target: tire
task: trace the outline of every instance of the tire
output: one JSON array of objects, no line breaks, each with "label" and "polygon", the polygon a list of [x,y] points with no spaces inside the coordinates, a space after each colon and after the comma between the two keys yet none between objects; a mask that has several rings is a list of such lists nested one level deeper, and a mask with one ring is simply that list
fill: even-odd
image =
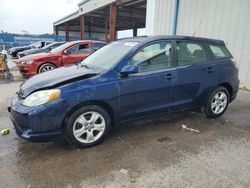
[{"label": "tire", "polygon": [[19,51],[16,55],[16,56],[18,59],[21,58],[19,54]]},{"label": "tire", "polygon": [[13,59],[14,58],[17,58],[17,55],[19,51],[18,51],[12,54]]},{"label": "tire", "polygon": [[218,87],[211,93],[208,99],[204,108],[204,112],[207,117],[210,118],[216,118],[221,116],[222,115],[223,115],[227,108],[230,100],[230,95],[228,90],[224,87]]},{"label": "tire", "polygon": [[[100,143],[105,137],[107,137],[110,131],[111,127],[111,120],[110,116],[107,111],[100,107],[96,105],[88,105],[83,107],[82,107],[77,110],[71,115],[66,123],[66,127],[64,129],[64,133],[67,140],[73,145],[79,148],[84,148],[93,146]],[[93,122],[91,119],[94,118]]]},{"label": "tire", "polygon": [[55,69],[57,67],[53,64],[49,63],[44,63],[46,64],[42,64],[38,70],[38,72],[39,74],[45,72]]}]

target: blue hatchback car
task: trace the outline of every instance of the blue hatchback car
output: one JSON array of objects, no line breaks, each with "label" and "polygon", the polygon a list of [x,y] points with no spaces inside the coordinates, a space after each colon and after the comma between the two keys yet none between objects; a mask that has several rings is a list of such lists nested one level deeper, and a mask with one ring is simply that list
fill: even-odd
[{"label": "blue hatchback car", "polygon": [[61,68],[32,77],[22,84],[20,90],[16,93],[8,110],[18,135],[23,138],[34,141],[46,141],[54,139],[62,135],[72,144],[78,147],[88,147],[97,144],[107,136],[112,126],[119,124],[119,122],[178,111],[200,109],[207,117],[214,118],[221,116],[226,110],[229,103],[235,99],[239,87],[238,70],[235,62],[223,41],[211,39],[182,36],[154,36],[152,37],[141,37],[124,39],[113,42],[94,53],[86,59],[77,64]]}]

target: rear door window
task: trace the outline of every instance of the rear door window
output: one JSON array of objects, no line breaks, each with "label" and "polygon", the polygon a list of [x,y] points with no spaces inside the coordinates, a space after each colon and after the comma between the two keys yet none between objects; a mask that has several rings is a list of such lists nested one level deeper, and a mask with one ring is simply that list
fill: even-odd
[{"label": "rear door window", "polygon": [[208,61],[207,60],[206,50],[202,44],[189,42],[183,41],[177,41],[177,48],[176,46],[177,54],[177,61],[179,66],[181,66],[193,64],[204,62]]},{"label": "rear door window", "polygon": [[59,43],[57,44],[55,44],[50,47],[50,49],[52,49],[56,48],[61,45],[63,44]]},{"label": "rear door window", "polygon": [[232,58],[232,56],[225,46],[213,45],[209,45],[209,47],[211,50],[215,59],[219,59]]}]

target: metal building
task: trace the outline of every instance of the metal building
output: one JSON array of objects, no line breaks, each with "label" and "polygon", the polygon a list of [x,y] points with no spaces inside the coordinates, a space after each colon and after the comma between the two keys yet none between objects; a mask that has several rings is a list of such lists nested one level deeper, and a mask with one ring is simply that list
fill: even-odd
[{"label": "metal building", "polygon": [[55,34],[65,34],[68,41],[71,35],[78,35],[82,38],[92,37],[111,41],[116,38],[116,31],[120,30],[133,29],[133,35],[136,36],[138,28],[146,27],[146,35],[193,35],[195,32],[195,36],[214,38],[224,40],[230,50],[239,63],[241,86],[250,89],[250,56],[248,44],[250,43],[250,0],[171,0],[85,0],[78,4],[78,11],[54,23]]},{"label": "metal building", "polygon": [[70,37],[78,37],[82,39],[87,38],[99,39],[104,40],[110,41],[115,40],[116,36],[116,31],[121,30],[133,29],[134,36],[138,35],[137,34],[137,29],[141,28],[145,28],[146,8],[146,0],[84,0],[78,4],[78,10],[67,16],[55,22],[54,25],[55,35],[64,35],[67,41],[72,39]]}]

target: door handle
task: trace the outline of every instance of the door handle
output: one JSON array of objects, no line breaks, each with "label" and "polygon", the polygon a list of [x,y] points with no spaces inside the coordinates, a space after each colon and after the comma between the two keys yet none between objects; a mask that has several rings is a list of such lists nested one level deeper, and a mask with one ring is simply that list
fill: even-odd
[{"label": "door handle", "polygon": [[208,67],[204,69],[202,70],[208,73],[212,73],[211,72],[215,71],[215,68],[211,67]]},{"label": "door handle", "polygon": [[175,76],[170,73],[168,74],[163,76],[164,78],[170,80],[175,78]]}]

